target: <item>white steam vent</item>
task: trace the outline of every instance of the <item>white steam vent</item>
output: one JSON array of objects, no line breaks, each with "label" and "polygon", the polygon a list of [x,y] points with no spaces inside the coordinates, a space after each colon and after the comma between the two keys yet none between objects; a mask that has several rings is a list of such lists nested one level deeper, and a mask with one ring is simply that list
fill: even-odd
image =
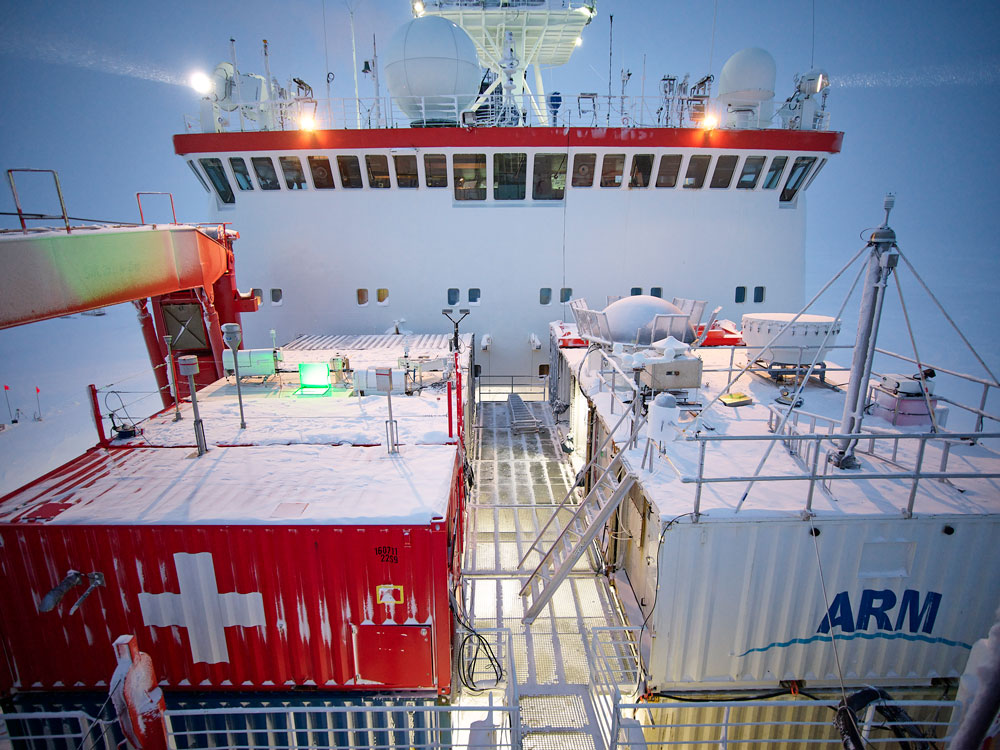
[{"label": "white steam vent", "polygon": [[776,64],[769,52],[759,48],[746,48],[732,55],[723,66],[719,80],[719,100],[723,107],[724,124],[728,127],[766,127],[773,111],[773,103],[776,75]]},{"label": "white steam vent", "polygon": [[457,124],[461,112],[472,104],[478,94],[482,74],[479,67],[475,45],[466,32],[447,19],[435,16],[424,16],[410,21],[395,32],[383,56],[385,76],[390,94],[402,111],[418,125]]},{"label": "white steam vent", "polygon": [[683,312],[675,305],[663,299],[647,295],[636,295],[625,297],[610,304],[604,310],[613,341],[630,344],[648,345],[671,334],[678,340],[688,343],[694,340],[694,332],[689,321],[689,315]]}]

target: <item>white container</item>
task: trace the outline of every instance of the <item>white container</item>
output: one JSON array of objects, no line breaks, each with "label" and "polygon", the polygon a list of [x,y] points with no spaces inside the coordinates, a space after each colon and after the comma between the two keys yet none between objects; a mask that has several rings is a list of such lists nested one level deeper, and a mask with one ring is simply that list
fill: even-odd
[{"label": "white container", "polygon": [[777,335],[777,339],[756,358],[768,363],[799,364],[808,366],[812,361],[823,362],[829,347],[834,346],[841,327],[840,320],[828,316],[803,314],[789,326],[790,321],[795,317],[795,313],[755,313],[744,315],[742,319],[742,335],[750,356],[754,356]]},{"label": "white container", "polygon": [[[665,532],[657,554],[658,535],[654,523],[639,553],[625,556],[629,575],[645,605],[654,607],[646,627],[652,638],[649,661],[650,687],[655,690],[775,686],[779,680],[805,680],[814,685],[839,685],[838,669],[830,637],[835,638],[846,685],[882,685],[925,684],[933,678],[961,676],[972,644],[990,630],[1000,598],[1000,578],[991,573],[1000,568],[1000,518],[996,514],[902,518],[812,519],[769,519],[681,521]],[[825,597],[817,558],[816,545],[825,582]],[[832,611],[832,628],[824,625]]]}]

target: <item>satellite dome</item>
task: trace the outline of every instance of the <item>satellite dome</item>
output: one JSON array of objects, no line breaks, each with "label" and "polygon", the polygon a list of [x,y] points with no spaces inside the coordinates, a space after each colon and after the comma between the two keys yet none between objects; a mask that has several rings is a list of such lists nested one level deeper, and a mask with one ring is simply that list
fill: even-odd
[{"label": "satellite dome", "polygon": [[414,19],[398,29],[390,40],[383,56],[385,77],[390,94],[402,111],[413,120],[415,125],[456,124],[461,112],[473,103],[478,93],[482,75],[480,69],[475,45],[467,33],[449,20],[435,16],[425,16]]},{"label": "satellite dome", "polygon": [[723,66],[719,80],[719,98],[732,103],[754,104],[773,99],[776,76],[776,68],[774,58],[766,51],[759,48],[746,48],[732,55]]},{"label": "satellite dome", "polygon": [[[684,314],[677,306],[660,298],[647,295],[627,296],[610,304],[604,310],[613,342],[646,345],[652,344],[651,338],[654,316],[659,315]],[[675,333],[675,337],[688,344],[694,340],[694,333],[689,323],[685,323],[683,338]],[[657,338],[664,338],[665,323],[658,328]]]}]

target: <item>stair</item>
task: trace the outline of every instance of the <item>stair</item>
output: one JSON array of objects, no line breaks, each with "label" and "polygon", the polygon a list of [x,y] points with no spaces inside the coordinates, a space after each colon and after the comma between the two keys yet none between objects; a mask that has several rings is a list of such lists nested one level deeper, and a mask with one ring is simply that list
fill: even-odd
[{"label": "stair", "polygon": [[[563,528],[559,530],[553,543],[543,554],[540,562],[524,584],[520,592],[521,597],[530,596],[530,604],[526,602],[523,623],[530,624],[548,602],[610,518],[636,481],[632,473],[625,473],[619,482],[618,475],[623,472],[622,454],[618,453],[613,459],[594,484],[590,492],[575,508],[575,512]],[[532,549],[539,549],[542,536],[551,523],[551,519],[532,545]]]},{"label": "stair", "polygon": [[539,427],[539,423],[530,410],[519,395],[515,394],[509,394],[507,401],[508,409],[510,416],[511,424],[511,428],[514,433],[538,432]]}]

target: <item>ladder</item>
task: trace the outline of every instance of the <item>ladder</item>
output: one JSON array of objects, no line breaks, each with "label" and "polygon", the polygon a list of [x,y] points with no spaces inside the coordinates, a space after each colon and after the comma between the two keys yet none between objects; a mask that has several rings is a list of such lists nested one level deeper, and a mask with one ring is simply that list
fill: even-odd
[{"label": "ladder", "polygon": [[[534,540],[519,564],[521,568],[532,551],[541,550],[540,542],[562,509],[573,508],[574,514],[556,536],[555,540],[543,554],[541,560],[522,587],[520,593],[522,597],[531,596],[530,605],[526,608],[523,621],[526,625],[532,623],[541,610],[551,599],[555,592],[619,506],[636,481],[636,477],[625,469],[622,453],[618,452],[595,482],[590,492],[574,507],[569,501],[575,492],[572,488]],[[617,428],[630,413],[625,413],[580,474],[588,472],[613,436]],[[645,417],[635,422],[628,444],[633,440],[645,422]]]},{"label": "ladder", "polygon": [[514,433],[537,432],[539,428],[539,423],[530,410],[519,395],[515,394],[510,394],[507,400],[507,404],[510,416],[511,424],[511,428]]}]

